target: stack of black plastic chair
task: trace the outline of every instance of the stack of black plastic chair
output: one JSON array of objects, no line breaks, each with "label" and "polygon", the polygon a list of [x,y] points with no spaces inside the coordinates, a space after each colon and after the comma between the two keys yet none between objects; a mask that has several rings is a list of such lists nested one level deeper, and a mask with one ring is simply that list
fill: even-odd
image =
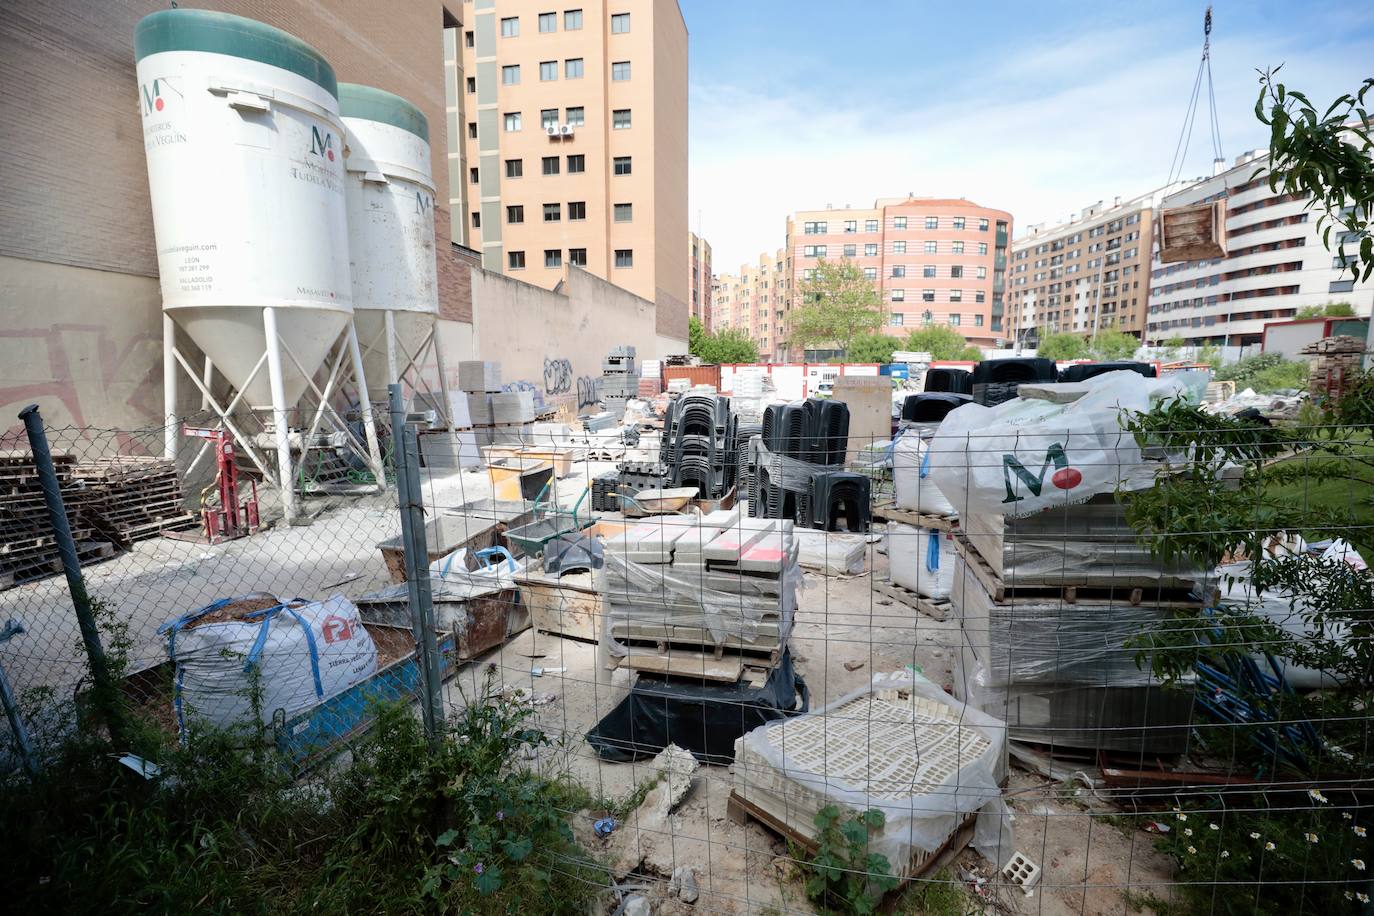
[{"label": "stack of black plastic chair", "polygon": [[728,398],[721,398],[714,395],[688,394],[675,401],[665,418],[660,453],[671,470],[671,485],[675,487],[695,486],[701,498],[714,499],[722,497],[734,483],[736,477],[734,432],[736,420],[730,410]]},{"label": "stack of black plastic chair", "polygon": [[810,477],[809,511],[809,526],[828,531],[839,531],[839,521],[844,520],[844,530],[851,532],[867,532],[871,523],[870,508],[870,479],[864,475],[847,471],[818,471]]},{"label": "stack of black plastic chair", "polygon": [[1058,373],[1059,382],[1081,382],[1109,372],[1125,370],[1135,372],[1147,378],[1157,378],[1157,369],[1153,363],[1130,361],[1111,361],[1091,363],[1077,364],[1066,367]]},{"label": "stack of black plastic chair", "polygon": [[928,392],[908,395],[903,401],[901,420],[914,423],[939,423],[952,410],[972,401],[972,395],[945,392],[935,393]]},{"label": "stack of black plastic chair", "polygon": [[[819,398],[782,405],[770,405],[764,410],[759,442],[774,455],[816,466],[818,473],[825,473],[822,469],[843,464],[848,446],[849,418],[848,404]],[[792,519],[797,525],[809,527],[825,525],[825,506],[817,499],[809,478],[803,486],[798,484],[799,471],[794,469],[789,472],[791,486],[784,487],[765,464],[755,463],[752,472],[754,483],[750,491],[750,514],[756,517]]]},{"label": "stack of black plastic chair", "polygon": [[1022,357],[983,361],[975,365],[972,376],[974,401],[985,406],[993,406],[1015,398],[1021,384],[1058,381],[1058,374],[1055,361],[1047,358]]},{"label": "stack of black plastic chair", "polygon": [[972,394],[973,374],[968,370],[955,367],[934,367],[926,371],[924,383],[924,392],[945,392],[967,394]]}]

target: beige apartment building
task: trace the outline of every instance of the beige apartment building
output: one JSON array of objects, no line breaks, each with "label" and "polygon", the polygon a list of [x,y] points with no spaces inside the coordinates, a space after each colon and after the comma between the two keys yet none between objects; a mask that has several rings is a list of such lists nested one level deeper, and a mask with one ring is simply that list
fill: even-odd
[{"label": "beige apartment building", "polygon": [[713,289],[712,252],[710,244],[695,232],[689,232],[689,317],[697,318],[709,331]]},{"label": "beige apartment building", "polygon": [[[1009,212],[985,207],[964,199],[911,197],[878,199],[870,209],[832,208],[795,212],[787,218],[786,272],[789,308],[800,306],[803,284],[813,276],[818,261],[849,260],[859,267],[878,289],[885,309],[884,332],[901,337],[922,326],[945,325],[960,331],[972,344],[993,347],[1006,335],[1003,295],[1012,218]],[[800,358],[802,354],[794,347],[785,347],[787,358]],[[786,316],[782,316],[781,340],[786,340]]]},{"label": "beige apartment building", "polygon": [[449,198],[455,214],[453,239],[481,252],[482,266],[550,289],[563,278],[565,265],[576,265],[657,304],[660,335],[686,338],[689,309],[689,252],[687,208],[687,31],[677,0],[567,0],[557,5],[531,0],[472,0],[463,4],[461,35],[448,66],[450,169],[458,172]]},{"label": "beige apartment building", "polygon": [[762,254],[755,265],[743,264],[737,274],[723,274],[716,277],[708,327],[713,331],[731,328],[739,329],[754,342],[762,362],[781,361],[784,348],[782,332],[784,317],[787,308],[789,284],[786,269],[786,252],[780,248],[772,255]]},{"label": "beige apartment building", "polygon": [[1116,198],[1109,206],[1102,201],[1085,207],[1067,221],[1052,225],[1043,223],[1028,226],[1025,235],[1012,243],[1009,297],[1009,339],[1034,342],[1039,330],[1090,335],[1100,330],[1122,331],[1142,338],[1145,330],[1152,238],[1153,217],[1164,197],[1186,185],[1179,183],[1127,200]]}]

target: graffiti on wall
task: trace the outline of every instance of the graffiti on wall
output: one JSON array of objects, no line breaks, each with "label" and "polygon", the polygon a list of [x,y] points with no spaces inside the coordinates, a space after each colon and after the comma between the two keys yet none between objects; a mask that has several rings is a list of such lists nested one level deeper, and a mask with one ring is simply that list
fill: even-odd
[{"label": "graffiti on wall", "polygon": [[581,376],[576,379],[577,395],[577,408],[580,410],[585,407],[596,405],[601,399],[602,378],[594,376]]},{"label": "graffiti on wall", "polygon": [[544,388],[545,392],[551,394],[565,393],[571,390],[573,382],[572,366],[570,360],[563,358],[551,358],[545,357],[543,366]]}]

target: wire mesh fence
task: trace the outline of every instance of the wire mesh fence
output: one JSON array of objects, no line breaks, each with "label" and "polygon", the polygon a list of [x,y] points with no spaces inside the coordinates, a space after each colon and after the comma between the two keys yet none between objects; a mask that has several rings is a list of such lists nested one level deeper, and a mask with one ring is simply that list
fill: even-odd
[{"label": "wire mesh fence", "polygon": [[[730,480],[697,479],[695,508],[664,514],[675,480],[645,480],[668,453],[649,423],[638,440],[563,431],[487,451],[482,468],[449,467],[427,432],[409,454],[383,423],[384,481],[349,450],[310,443],[295,473],[296,524],[283,524],[280,493],[245,467],[235,498],[257,501],[257,525],[208,544],[203,514],[223,511],[223,468],[191,438],[166,462],[167,428],[46,430],[86,585],[125,695],[173,739],[201,724],[261,723],[260,735],[302,776],[347,758],[376,720],[377,700],[424,708],[427,663],[435,662],[441,716],[452,722],[482,703],[512,702],[548,740],[502,766],[531,768],[581,787],[560,809],[586,858],[561,862],[562,879],[592,887],[610,912],[638,894],[666,911],[751,912],[860,908],[890,889],[889,906],[929,912],[1309,912],[1353,909],[1367,899],[1369,637],[1371,506],[1369,427],[1183,423],[1179,413],[1133,430],[1071,429],[1008,441],[972,431],[945,443],[913,423],[895,440],[852,436],[838,461],[794,458],[817,445],[739,418],[719,451],[730,455]],[[0,645],[0,665],[39,744],[77,726],[59,711],[91,689],[89,666],[22,430],[0,438],[5,485],[0,617],[24,628]],[[817,473],[866,479],[861,513],[811,483]],[[426,579],[434,649],[419,637],[413,573]],[[1108,481],[1080,500],[1069,470]],[[425,543],[408,536],[401,516],[410,507]],[[768,520],[735,506],[733,498],[767,508]],[[411,461],[418,488],[397,485]]]}]

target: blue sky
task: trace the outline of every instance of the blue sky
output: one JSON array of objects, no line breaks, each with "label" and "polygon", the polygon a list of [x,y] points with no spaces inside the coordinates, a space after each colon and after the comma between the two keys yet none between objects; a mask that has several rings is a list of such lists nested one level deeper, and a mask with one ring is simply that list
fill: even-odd
[{"label": "blue sky", "polygon": [[[690,32],[690,218],[713,246],[715,272],[729,272],[784,244],[785,216],[792,210],[836,205],[870,206],[876,197],[905,195],[959,197],[1011,211],[1018,226],[1061,220],[1090,202],[1146,192],[1165,183],[1200,55],[1204,2],[1113,3],[853,0],[842,4],[795,0],[679,0]],[[1266,144],[1265,128],[1255,120],[1256,68],[1282,64],[1285,81],[1324,103],[1374,74],[1374,2],[1214,2],[1213,68],[1223,151],[1227,158]],[[1209,133],[1199,117],[1184,175],[1210,172]]]}]

